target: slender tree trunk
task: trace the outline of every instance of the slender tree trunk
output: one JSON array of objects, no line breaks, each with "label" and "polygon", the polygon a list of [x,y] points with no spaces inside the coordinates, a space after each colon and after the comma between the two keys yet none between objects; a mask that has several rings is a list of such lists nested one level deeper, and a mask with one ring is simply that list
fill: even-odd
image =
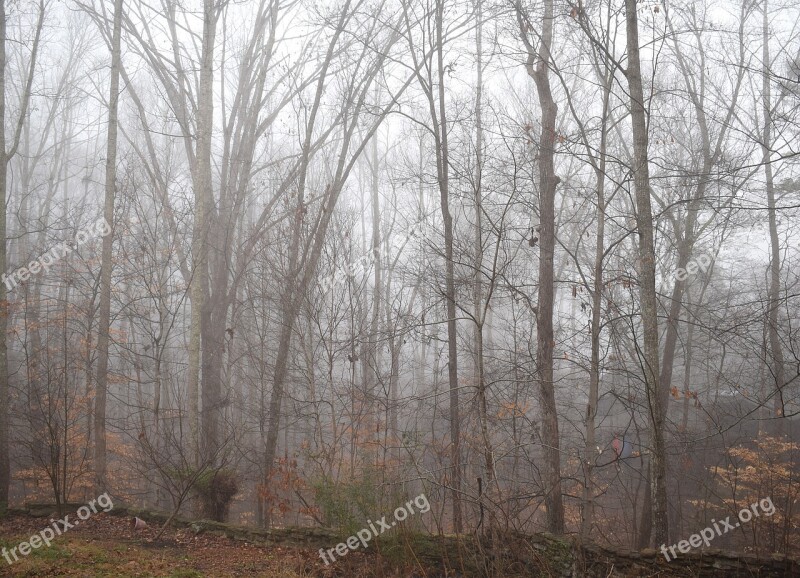
[{"label": "slender tree trunk", "polygon": [[198,214],[201,208],[196,201],[195,210],[195,231],[192,239],[193,253],[192,266],[192,277],[189,290],[191,307],[189,334],[187,382],[188,411],[190,446],[188,454],[190,461],[196,465],[200,463],[198,438],[199,430],[199,391],[201,348],[201,315],[199,309],[203,294],[201,286],[199,260],[201,245],[197,223]]},{"label": "slender tree trunk", "polygon": [[599,395],[601,315],[603,288],[603,268],[605,220],[606,216],[605,181],[608,112],[610,93],[610,79],[605,79],[600,145],[598,151],[599,161],[596,166],[597,222],[593,288],[592,295],[591,346],[589,397],[587,405],[585,425],[586,431],[586,442],[584,452],[584,471],[585,481],[583,489],[583,511],[580,534],[581,541],[589,541],[593,522],[595,489],[593,479],[596,450],[596,418]]},{"label": "slender tree trunk", "polygon": [[[10,482],[9,425],[11,400],[8,379],[7,334],[9,307],[6,284],[0,282],[0,512],[5,510],[8,504]],[[6,54],[5,48],[6,38],[6,21],[5,0],[0,0],[0,273],[5,274],[7,263],[7,238],[6,234],[7,206],[7,170],[5,120],[5,88]]]},{"label": "slender tree trunk", "polygon": [[[668,543],[669,527],[667,514],[666,461],[664,438],[665,406],[663,406],[659,383],[659,342],[655,272],[654,236],[648,161],[648,136],[639,51],[639,38],[636,0],[625,0],[626,10],[628,65],[626,74],[630,90],[634,148],[634,163],[633,170],[637,209],[636,216],[639,240],[640,286],[640,303],[644,336],[643,370],[646,384],[651,440],[652,487],[650,493],[653,503],[653,522],[656,544]],[[642,536],[651,534],[649,528],[642,528]]]},{"label": "slender tree trunk", "polygon": [[[421,136],[418,145],[419,154],[417,167],[419,176],[417,186],[418,207],[417,220],[422,230],[427,224],[425,221],[425,185],[424,172],[425,162],[423,141]],[[425,380],[425,368],[428,356],[427,351],[428,340],[424,337],[420,343],[414,346],[414,352],[415,362],[413,371],[414,375],[414,387],[419,388],[423,387]],[[425,239],[425,235],[421,233],[418,236],[418,243],[417,250],[421,258],[418,261],[416,275],[421,278],[424,271]],[[423,295],[422,304],[423,309],[427,304],[427,300]],[[428,328],[423,326],[422,329],[424,335],[429,333]]]},{"label": "slender tree trunk", "polygon": [[452,456],[451,471],[451,478],[453,501],[453,516],[454,532],[459,533],[463,532],[463,524],[461,504],[461,491],[462,481],[460,419],[460,405],[458,387],[458,371],[456,301],[453,252],[453,220],[449,205],[449,154],[444,82],[444,58],[443,35],[444,0],[438,0],[436,22],[436,54],[439,85],[438,90],[438,117],[439,145],[437,153],[438,178],[445,248],[445,286],[448,340],[448,378],[450,398],[449,412]]},{"label": "slender tree trunk", "polygon": [[380,161],[378,155],[378,139],[377,135],[372,138],[371,155],[372,159],[370,191],[371,195],[372,231],[371,243],[374,277],[374,284],[372,294],[372,308],[366,359],[363,367],[366,374],[366,391],[369,413],[374,415],[374,406],[376,395],[377,377],[381,368],[380,357],[381,348],[378,347],[378,333],[381,314],[381,300],[383,292],[382,267],[380,246],[381,242],[380,233],[380,216],[379,175]]},{"label": "slender tree trunk", "polygon": [[[399,443],[398,402],[398,391],[400,372],[400,344],[395,333],[395,328],[387,324],[387,330],[392,332],[389,342],[391,360],[390,368],[389,397],[388,401],[389,405],[389,421],[388,426],[391,437],[391,443],[396,447]],[[397,458],[399,461],[399,454]]]},{"label": "slender tree trunk", "polygon": [[[684,57],[682,45],[669,20],[667,20],[670,33],[673,37],[676,57],[686,86],[686,90],[693,105],[702,145],[702,167],[699,174],[699,178],[688,204],[686,216],[675,223],[675,235],[678,240],[678,257],[676,269],[685,270],[691,259],[697,235],[698,214],[711,178],[711,172],[720,157],[724,140],[730,125],[731,119],[737,106],[739,91],[744,74],[744,25],[746,18],[743,6],[739,28],[739,46],[740,66],[732,97],[718,134],[714,138],[716,142],[712,147],[712,137],[708,127],[707,112],[704,101],[705,92],[697,89],[697,82],[691,77],[690,68]],[[661,402],[664,408],[668,406],[679,327],[679,318],[681,314],[683,297],[686,290],[687,282],[686,276],[675,279],[671,296],[664,340],[660,378]],[[704,86],[707,72],[702,66],[698,72],[700,86]],[[705,58],[705,48],[700,44],[701,63]],[[678,223],[686,221],[682,233]]]},{"label": "slender tree trunk", "polygon": [[[683,380],[683,407],[680,430],[685,436],[688,432],[688,424],[690,400],[691,374],[693,355],[694,323],[689,323],[687,334],[685,349],[684,373]],[[687,297],[687,308],[690,312],[692,307],[690,296]]]},{"label": "slender tree trunk", "polygon": [[[287,373],[293,327],[298,311],[293,290],[284,290],[281,300],[282,311],[281,316],[282,322],[279,336],[273,383],[268,412],[269,422],[264,451],[264,460],[265,484],[269,484],[272,467],[276,456],[278,439],[280,431],[280,414],[284,391],[284,386]],[[301,228],[302,224],[298,209],[291,240],[294,257],[290,258],[289,271],[289,278],[286,283],[287,288],[296,288],[296,255],[299,250]],[[271,528],[271,509],[267,503],[264,513],[264,524],[266,528]]]},{"label": "slender tree trunk", "polygon": [[98,356],[96,385],[94,431],[95,445],[94,458],[95,480],[95,493],[100,494],[107,490],[106,468],[107,464],[106,445],[106,406],[109,359],[112,260],[112,250],[114,231],[114,209],[116,186],[116,174],[119,86],[121,59],[121,29],[123,0],[114,0],[114,17],[111,50],[112,54],[110,88],[108,112],[109,118],[107,141],[105,176],[104,220],[112,230],[103,237],[101,264],[99,320],[98,325]]},{"label": "slender tree trunk", "polygon": [[[265,441],[263,470],[265,477],[265,483],[269,483],[271,472],[277,452],[277,444],[280,431],[280,414],[286,381],[293,328],[299,309],[300,300],[297,294],[297,289],[304,281],[308,281],[319,257],[319,250],[315,247],[304,270],[300,270],[300,253],[304,215],[307,208],[305,202],[305,190],[311,155],[312,139],[327,74],[339,38],[342,32],[349,6],[348,0],[343,7],[339,18],[337,30],[328,45],[324,63],[317,83],[315,96],[307,123],[297,188],[297,202],[294,215],[289,250],[289,258],[284,289],[281,294],[281,324],[269,406],[269,424]],[[324,217],[318,233],[324,236],[330,216],[329,214]],[[265,526],[269,528],[271,524],[270,508],[268,504],[264,512]],[[329,190],[331,197],[322,202],[334,203],[339,193]],[[332,211],[334,206],[330,205],[326,208]]]},{"label": "slender tree trunk", "polygon": [[[675,280],[670,298],[670,302],[666,324],[666,330],[659,382],[660,386],[660,404],[666,411],[669,401],[669,393],[672,381],[674,361],[684,296],[688,279],[683,277]],[[691,258],[694,244],[695,227],[697,211],[694,201],[691,201],[688,208],[683,235],[678,242],[678,256],[676,269],[684,271]],[[702,183],[697,188],[705,189],[707,171],[703,171],[700,176]],[[699,192],[696,198],[702,198],[703,193]]]},{"label": "slender tree trunk", "polygon": [[[770,147],[772,146],[772,113],[771,84],[769,76],[770,60],[770,52],[769,45],[770,35],[768,13],[768,0],[763,0],[762,40],[763,44],[762,55],[762,83],[763,127],[762,150],[768,207],[769,230],[771,254],[770,267],[770,279],[768,293],[768,331],[770,350],[770,363],[775,382],[777,393],[774,397],[774,410],[776,418],[783,417],[783,388],[786,382],[783,352],[779,334],[780,282],[781,257],[777,225],[775,191]],[[773,432],[778,433],[782,431],[783,420],[776,419],[776,427],[772,428]]]},{"label": "slender tree trunk", "polygon": [[375,134],[382,121],[411,82],[410,78],[392,98],[376,120],[367,130],[357,147],[351,150],[352,140],[357,127],[356,121],[359,117],[372,82],[382,68],[385,59],[398,36],[394,35],[389,37],[377,61],[365,72],[366,76],[359,91],[344,103],[349,109],[345,111],[344,117],[349,119],[345,124],[339,141],[340,149],[335,172],[325,190],[319,213],[314,221],[307,242],[301,247],[301,232],[305,230],[306,214],[310,205],[305,202],[305,189],[310,160],[315,151],[314,136],[316,117],[320,107],[330,65],[339,46],[339,39],[345,31],[345,25],[352,14],[349,0],[341,7],[336,27],[330,41],[318,76],[316,93],[309,111],[302,151],[298,162],[297,201],[293,223],[292,235],[298,237],[290,240],[290,252],[286,278],[281,297],[281,331],[274,372],[270,402],[269,424],[264,453],[264,471],[268,477],[276,455],[280,424],[280,411],[288,370],[288,361],[293,326],[305,295],[302,291],[313,283],[316,268],[321,255],[326,234],[338,199],[357,159]]},{"label": "slender tree trunk", "polygon": [[[7,238],[6,234],[7,200],[7,184],[8,164],[16,154],[19,145],[23,127],[28,114],[28,109],[45,12],[44,0],[39,0],[39,11],[25,86],[22,92],[20,110],[10,148],[6,149],[8,142],[5,130],[6,110],[5,90],[6,54],[5,48],[7,29],[5,0],[0,0],[0,274],[5,275],[7,264]],[[6,285],[4,281],[0,285],[0,511],[4,510],[8,503],[11,478],[10,471],[10,429],[9,425],[11,400],[8,378],[7,337],[8,321],[10,312]]]},{"label": "slender tree trunk", "polygon": [[552,95],[549,76],[554,15],[553,0],[545,0],[541,36],[538,49],[534,54],[524,26],[522,32],[528,51],[527,73],[534,79],[541,111],[541,131],[539,143],[538,178],[540,224],[538,298],[536,321],[537,327],[537,356],[536,363],[543,449],[545,463],[543,480],[545,485],[545,502],[547,513],[547,529],[554,534],[564,534],[564,513],[561,482],[559,429],[555,398],[554,369],[553,353],[554,347],[553,312],[554,308],[555,193],[560,180],[555,173],[554,165],[557,107]]},{"label": "slender tree trunk", "polygon": [[761,367],[759,371],[759,402],[761,406],[758,413],[759,417],[759,438],[770,430],[769,423],[770,412],[769,405],[767,400],[769,395],[767,370],[768,362],[768,348],[769,314],[767,310],[763,316],[761,343],[761,356],[762,360]]},{"label": "slender tree trunk", "polygon": [[478,345],[480,339],[482,294],[481,272],[483,257],[482,234],[482,183],[483,157],[483,127],[482,112],[483,83],[482,34],[483,29],[482,8],[482,0],[477,0],[476,5],[477,20],[476,25],[476,71],[477,75],[476,88],[475,117],[476,126],[475,141],[474,205],[474,266],[473,289],[474,298],[473,311],[475,325],[473,338],[475,351],[474,367],[477,379],[478,373],[477,368],[481,362],[479,358],[484,354]]},{"label": "slender tree trunk", "polygon": [[[648,546],[652,533],[654,500],[652,492],[653,486],[651,465],[653,461],[644,457],[641,460],[645,470],[644,488],[640,522],[639,521],[638,535],[633,537],[634,544],[631,545],[635,549],[642,549]],[[635,493],[637,501],[640,494],[638,486]]]},{"label": "slender tree trunk", "polygon": [[[196,152],[193,178],[195,201],[195,215],[192,240],[192,270],[190,288],[191,311],[190,324],[189,364],[187,380],[191,445],[191,456],[197,465],[208,460],[213,453],[216,434],[211,423],[204,423],[202,441],[200,437],[200,377],[202,362],[202,335],[208,332],[209,320],[207,316],[208,284],[208,251],[211,205],[213,198],[211,162],[211,141],[213,129],[213,62],[216,31],[216,10],[213,0],[203,0],[203,26],[196,135]],[[209,392],[204,389],[204,398],[208,401]]]},{"label": "slender tree trunk", "polygon": [[[493,447],[488,426],[489,414],[486,386],[484,344],[484,325],[486,317],[484,312],[482,275],[483,255],[482,220],[483,213],[482,199],[483,145],[484,136],[482,99],[483,95],[483,0],[476,0],[476,44],[477,70],[475,111],[476,125],[476,140],[474,190],[474,250],[475,256],[474,267],[473,290],[474,295],[473,314],[475,323],[473,340],[475,373],[474,377],[478,390],[480,426],[483,445],[486,486],[484,492],[490,495],[497,490]],[[490,530],[495,529],[494,516],[489,512]],[[485,509],[487,500],[484,494],[481,507]]]},{"label": "slender tree trunk", "polygon": [[[222,275],[214,275],[213,290],[208,292],[205,297],[205,305],[201,313],[201,337],[202,347],[201,376],[201,420],[203,453],[205,461],[210,464],[219,458],[223,434],[221,427],[224,412],[223,379],[222,373],[225,347],[224,348],[225,330],[228,326],[228,315],[229,309],[225,301],[225,294],[228,289],[228,267],[223,267],[216,270]],[[212,239],[221,239],[217,235]]]}]

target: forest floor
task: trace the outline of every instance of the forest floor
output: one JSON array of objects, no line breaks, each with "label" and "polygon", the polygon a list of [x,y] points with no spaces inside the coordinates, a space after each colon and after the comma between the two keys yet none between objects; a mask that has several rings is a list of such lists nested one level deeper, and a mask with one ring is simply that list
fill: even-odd
[{"label": "forest floor", "polygon": [[[155,524],[134,532],[131,526],[131,519],[98,513],[53,540],[50,546],[43,545],[15,561],[10,553],[11,564],[0,554],[0,576],[147,577],[151,576],[176,578],[223,577],[318,578],[376,576],[412,576],[400,568],[376,568],[375,556],[353,551],[345,558],[326,567],[316,551],[292,546],[259,545],[210,534],[195,534],[190,528],[169,528],[157,543],[152,542],[159,529]],[[0,547],[9,551],[48,526],[48,519],[12,514],[0,519]]]},{"label": "forest floor", "polygon": [[204,577],[335,578],[461,578],[491,575],[509,578],[556,577],[629,578],[645,576],[664,578],[779,578],[800,577],[800,559],[776,555],[760,557],[717,551],[695,552],[667,564],[656,550],[622,552],[588,545],[577,550],[566,541],[543,535],[507,535],[507,541],[493,558],[497,571],[486,573],[487,556],[481,542],[471,542],[464,536],[432,536],[406,533],[398,528],[390,539],[379,538],[366,550],[352,551],[327,566],[317,554],[320,544],[337,545],[334,532],[305,528],[269,531],[269,543],[263,540],[266,531],[201,521],[191,522],[183,520],[167,529],[158,542],[153,542],[161,527],[157,515],[150,513],[148,527],[134,531],[130,512],[117,508],[110,514],[99,513],[77,523],[73,515],[68,519],[77,526],[55,538],[49,546],[43,544],[15,560],[10,551],[49,526],[49,518],[14,512],[0,518],[0,577],[68,576],[77,577],[161,577],[184,578]]}]

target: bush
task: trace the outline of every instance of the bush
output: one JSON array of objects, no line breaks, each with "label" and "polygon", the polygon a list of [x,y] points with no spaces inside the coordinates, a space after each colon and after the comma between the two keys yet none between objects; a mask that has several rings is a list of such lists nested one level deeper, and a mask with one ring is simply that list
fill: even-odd
[{"label": "bush", "polygon": [[205,515],[215,521],[224,522],[228,515],[231,502],[238,492],[238,483],[234,472],[227,470],[220,470],[200,477],[195,487],[197,493],[201,501]]},{"label": "bush", "polygon": [[197,474],[197,470],[189,469],[174,472],[175,476],[185,481],[194,480],[192,489],[194,493],[200,500],[204,516],[215,521],[224,522],[229,512],[230,505],[235,495],[239,492],[237,478],[234,471],[223,469],[219,470],[207,469]]}]

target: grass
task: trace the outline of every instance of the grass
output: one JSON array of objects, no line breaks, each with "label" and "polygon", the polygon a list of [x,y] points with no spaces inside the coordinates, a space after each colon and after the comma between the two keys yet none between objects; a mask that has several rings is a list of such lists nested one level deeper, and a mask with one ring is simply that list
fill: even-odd
[{"label": "grass", "polygon": [[[3,560],[4,565],[0,570],[0,576],[63,576],[71,575],[105,577],[116,576],[122,577],[168,575],[188,578],[203,575],[192,569],[176,569],[170,574],[169,563],[174,561],[174,556],[164,556],[163,552],[154,553],[137,547],[126,547],[110,542],[83,539],[63,536],[49,546],[43,546],[32,550],[28,556],[22,556],[10,566]],[[5,537],[0,544],[10,549],[27,538],[21,537],[17,540]]]}]

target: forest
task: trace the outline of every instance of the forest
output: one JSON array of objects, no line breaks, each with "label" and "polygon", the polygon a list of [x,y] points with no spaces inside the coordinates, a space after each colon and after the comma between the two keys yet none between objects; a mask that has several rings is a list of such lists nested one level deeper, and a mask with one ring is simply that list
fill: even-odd
[{"label": "forest", "polygon": [[[68,568],[71,530],[30,516],[73,517],[154,544],[181,544],[182,531],[235,528],[252,536],[303,536],[315,569],[286,574],[274,569],[231,576],[516,576],[502,561],[539,543],[598,552],[646,552],[663,573],[711,549],[761,560],[792,560],[784,573],[740,574],[800,577],[800,4],[777,0],[0,0],[0,545],[12,549],[35,530],[52,537],[23,563],[60,551]],[[447,562],[437,573],[420,569],[431,540],[443,552],[486,555],[479,571]],[[393,544],[404,547],[398,571],[341,569]],[[225,576],[208,568],[181,575],[150,568],[136,575]],[[3,550],[0,574],[23,566]],[[606,571],[601,576],[663,575]],[[560,576],[528,568],[523,576]],[[52,568],[27,575],[63,575]]]}]

